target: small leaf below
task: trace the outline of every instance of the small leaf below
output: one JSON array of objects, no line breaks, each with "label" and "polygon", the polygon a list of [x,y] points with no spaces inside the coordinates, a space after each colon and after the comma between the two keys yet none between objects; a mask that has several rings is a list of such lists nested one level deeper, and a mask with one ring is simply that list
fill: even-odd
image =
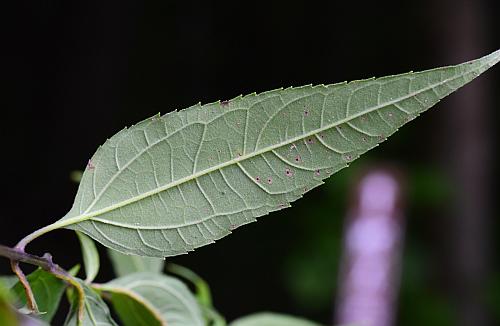
[{"label": "small leaf below", "polygon": [[123,254],[112,249],[108,249],[108,255],[111,260],[115,274],[119,277],[128,275],[133,273],[140,272],[144,272],[161,273],[164,267],[164,259],[160,258],[145,257],[134,255],[129,255]]},{"label": "small leaf below", "polygon": [[82,253],[84,264],[86,276],[86,282],[89,283],[93,281],[97,275],[100,267],[100,261],[99,254],[96,247],[94,242],[91,238],[80,232],[76,231],[76,233],[79,239],[81,246]]},{"label": "small leaf below", "polygon": [[111,300],[115,309],[123,323],[128,326],[137,325],[200,326],[204,326],[205,324],[202,313],[195,298],[186,286],[179,280],[165,275],[143,272],[145,273],[137,273],[116,279],[102,286],[101,289],[111,294]]},{"label": "small leaf below", "polygon": [[267,312],[263,312],[261,313],[257,313],[247,316],[238,319],[232,322],[229,326],[319,326],[319,324],[300,318],[295,317],[286,315]]},{"label": "small leaf below", "polygon": [[118,326],[112,318],[108,307],[98,294],[85,283],[81,280],[81,284],[84,290],[85,295],[84,300],[84,316],[81,324],[78,323],[78,313],[79,299],[73,291],[71,309],[64,325],[67,326],[97,326],[95,325],[104,326]]}]

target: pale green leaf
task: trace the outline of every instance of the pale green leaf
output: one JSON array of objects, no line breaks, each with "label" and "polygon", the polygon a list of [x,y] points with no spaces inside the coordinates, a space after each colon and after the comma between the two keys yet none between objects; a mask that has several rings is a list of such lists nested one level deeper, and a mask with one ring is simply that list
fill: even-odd
[{"label": "pale green leaf", "polygon": [[198,275],[189,269],[185,267],[175,264],[171,263],[167,265],[167,271],[175,275],[179,276],[192,283],[195,289],[195,296],[199,303],[203,313],[205,319],[208,325],[217,326],[221,326],[226,325],[226,321],[216,310],[213,306],[212,301],[212,297],[210,288],[207,282]]},{"label": "pale green leaf", "polygon": [[181,277],[191,282],[194,286],[196,291],[196,295],[197,299],[202,306],[212,307],[212,300],[211,291],[209,286],[207,282],[198,275],[189,269],[185,267],[175,264],[171,263],[167,265],[167,271],[171,273]]},{"label": "pale green leaf", "polygon": [[161,273],[164,267],[164,259],[160,258],[145,257],[134,255],[129,255],[123,254],[112,249],[108,249],[108,255],[111,260],[115,274],[119,277],[138,272],[146,272]]},{"label": "pale green leaf", "polygon": [[17,315],[11,304],[12,298],[10,294],[8,289],[3,282],[0,282],[0,325],[5,326],[18,326],[19,322],[18,321]]},{"label": "pale green leaf", "polygon": [[82,326],[118,326],[112,318],[108,307],[98,294],[84,282],[80,281],[81,284],[84,290],[85,297],[84,298],[84,312],[83,319],[81,324],[78,323],[78,298],[73,291],[71,309],[64,325],[71,326],[75,325]]},{"label": "pale green leaf", "polygon": [[[40,268],[27,276],[28,282],[29,282],[39,309],[41,313],[38,317],[44,321],[50,322],[57,310],[66,285],[65,283],[51,274]],[[18,300],[16,304],[17,308],[23,308],[26,304],[26,297],[24,289],[21,283],[17,282],[12,289],[13,293]]]},{"label": "pale green leaf", "polygon": [[93,281],[97,275],[100,267],[100,260],[98,251],[93,240],[84,234],[80,232],[76,231],[79,241],[80,241],[83,259],[86,276],[86,282],[89,283]]},{"label": "pale green leaf", "polygon": [[205,325],[201,311],[196,300],[187,287],[180,281],[174,278],[160,274],[143,272],[145,273],[141,273],[131,274],[114,280],[104,285],[100,286],[101,290],[111,293],[111,300],[116,311],[125,325],[157,325],[180,326],[190,325],[191,326],[200,326]]},{"label": "pale green leaf", "polygon": [[345,83],[282,89],[235,98],[229,101],[193,106],[185,110],[147,119],[132,127],[121,131],[101,146],[89,162],[81,181],[74,205],[68,214],[48,229],[64,227],[81,231],[107,246],[124,253],[158,257],[177,255],[211,243],[227,235],[236,228],[270,212],[284,208],[336,172],[384,140],[402,126],[460,87],[466,84],[500,60],[500,50],[480,59],[459,65],[425,71]]},{"label": "pale green leaf", "polygon": [[16,276],[12,275],[1,275],[0,278],[0,284],[5,287],[7,288],[11,288],[12,287],[17,283],[18,279]]},{"label": "pale green leaf", "polygon": [[247,316],[238,319],[230,323],[229,326],[319,326],[319,324],[303,319],[286,315],[279,314],[267,312],[263,312],[261,313],[257,313]]}]

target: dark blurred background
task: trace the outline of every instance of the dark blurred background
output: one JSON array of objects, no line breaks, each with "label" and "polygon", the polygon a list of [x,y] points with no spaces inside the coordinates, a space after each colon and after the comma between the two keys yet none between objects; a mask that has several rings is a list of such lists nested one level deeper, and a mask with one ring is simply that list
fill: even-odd
[{"label": "dark blurred background", "polygon": [[[2,109],[1,138],[2,204],[0,242],[11,246],[27,234],[62,217],[70,209],[78,185],[70,180],[70,171],[83,169],[96,148],[120,129],[152,115],[186,107],[200,101],[204,103],[285,86],[336,82],[431,68],[474,59],[500,48],[500,3],[494,0],[350,1],[21,1],[1,4],[1,43]],[[397,165],[406,175],[406,233],[403,251],[403,271],[397,310],[397,325],[500,325],[500,257],[497,250],[500,241],[496,185],[498,181],[497,152],[500,71],[498,66],[399,131],[396,135],[287,209],[267,216],[224,239],[188,255],[166,259],[192,268],[211,284],[216,307],[230,320],[255,311],[269,310],[299,315],[328,324],[332,319],[344,220],[354,178],[363,170],[375,164]],[[68,268],[80,261],[78,242],[72,231],[53,231],[30,245],[29,252],[40,254],[49,250],[60,265]],[[104,258],[99,282],[112,278],[110,265]],[[1,260],[0,274],[9,273],[7,261]]]}]

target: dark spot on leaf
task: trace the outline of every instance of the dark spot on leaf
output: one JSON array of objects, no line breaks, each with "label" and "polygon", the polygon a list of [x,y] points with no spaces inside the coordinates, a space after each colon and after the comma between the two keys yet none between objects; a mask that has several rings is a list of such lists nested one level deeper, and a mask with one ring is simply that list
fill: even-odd
[{"label": "dark spot on leaf", "polygon": [[229,105],[229,101],[227,100],[222,101],[220,102],[221,106],[225,107]]},{"label": "dark spot on leaf", "polygon": [[313,144],[314,142],[313,138],[308,138],[307,141],[308,144]]},{"label": "dark spot on leaf", "polygon": [[290,177],[293,176],[293,173],[291,169],[287,168],[285,170],[285,174]]},{"label": "dark spot on leaf", "polygon": [[260,181],[260,177],[258,176],[254,179],[258,182]]},{"label": "dark spot on leaf", "polygon": [[267,180],[267,182],[268,184],[272,184],[273,181],[271,177],[270,176]]},{"label": "dark spot on leaf", "polygon": [[308,116],[309,115],[309,111],[307,110],[305,110],[304,113],[305,116]]},{"label": "dark spot on leaf", "polygon": [[353,158],[351,154],[346,154],[343,156],[344,160],[349,161],[351,161]]},{"label": "dark spot on leaf", "polygon": [[95,167],[92,161],[90,159],[87,164],[87,168],[90,170],[93,170]]},{"label": "dark spot on leaf", "polygon": [[295,158],[296,163],[297,162],[300,162],[301,160],[300,154],[299,156],[298,154]]},{"label": "dark spot on leaf", "polygon": [[319,169],[315,171],[315,176],[320,176],[320,170]]}]

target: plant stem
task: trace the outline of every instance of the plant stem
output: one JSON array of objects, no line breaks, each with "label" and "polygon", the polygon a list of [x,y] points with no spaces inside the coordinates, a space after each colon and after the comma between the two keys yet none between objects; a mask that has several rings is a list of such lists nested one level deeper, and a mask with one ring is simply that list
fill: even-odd
[{"label": "plant stem", "polygon": [[26,277],[19,266],[19,262],[22,262],[41,267],[44,270],[52,274],[56,277],[68,283],[77,289],[79,299],[79,305],[78,320],[82,321],[84,310],[84,292],[80,283],[69,273],[58,265],[53,262],[51,255],[47,253],[42,256],[41,257],[24,252],[24,247],[19,247],[19,245],[14,248],[11,248],[6,246],[0,245],[0,256],[10,259],[12,269],[19,279],[24,288],[26,293],[28,306],[33,312],[38,313],[38,309],[36,303],[32,290]]},{"label": "plant stem", "polygon": [[51,231],[59,228],[60,226],[57,221],[56,223],[51,224],[37,230],[23,238],[16,246],[15,248],[17,248],[23,251],[28,243],[42,235]]},{"label": "plant stem", "polygon": [[50,272],[51,268],[53,268],[55,264],[52,261],[51,257],[47,254],[41,257],[26,253],[21,249],[15,248],[11,248],[0,244],[0,256],[6,257],[12,261],[18,262],[22,262],[41,267],[41,268]]},{"label": "plant stem", "polygon": [[23,287],[25,291],[27,302],[28,308],[35,313],[39,313],[39,311],[33,292],[27,279],[25,275],[21,269],[18,261],[15,261],[11,260],[11,267],[14,273],[15,273]]}]

